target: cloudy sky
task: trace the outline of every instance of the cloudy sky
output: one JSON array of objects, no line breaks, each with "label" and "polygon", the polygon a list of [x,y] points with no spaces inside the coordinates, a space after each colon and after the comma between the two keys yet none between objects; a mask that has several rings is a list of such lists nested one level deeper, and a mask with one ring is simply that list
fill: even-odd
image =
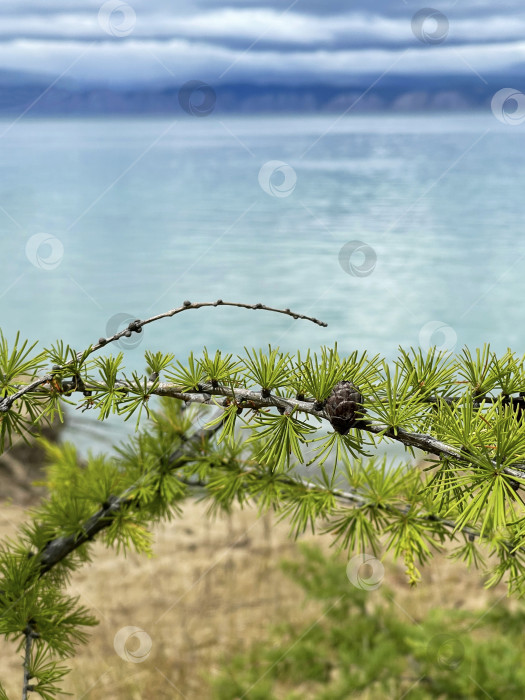
[{"label": "cloudy sky", "polygon": [[492,73],[514,72],[525,60],[525,3],[521,0],[432,0],[432,7],[437,11],[430,16],[423,11],[427,3],[414,0],[235,0],[224,2],[215,0],[110,0],[2,0],[0,7],[0,68],[5,78],[13,71],[115,85],[173,83],[197,78],[214,84],[235,82],[296,84],[307,83],[350,84],[358,75],[387,73],[409,76],[441,73],[464,74],[476,80]]}]

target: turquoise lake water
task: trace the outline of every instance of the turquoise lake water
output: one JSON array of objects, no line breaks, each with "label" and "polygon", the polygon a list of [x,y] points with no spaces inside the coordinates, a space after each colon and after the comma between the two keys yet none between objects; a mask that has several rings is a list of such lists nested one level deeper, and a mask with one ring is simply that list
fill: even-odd
[{"label": "turquoise lake water", "polygon": [[243,346],[265,347],[269,343],[291,351],[337,342],[343,354],[357,348],[394,357],[397,346],[436,345],[456,350],[490,341],[495,350],[525,352],[524,298],[525,126],[504,126],[490,114],[458,115],[215,117],[170,119],[28,120],[0,123],[0,207],[2,276],[0,280],[0,327],[10,340],[16,331],[45,345],[61,338],[79,350],[116,327],[123,318],[144,318],[180,305],[183,300],[260,302],[316,316],[329,324],[327,329],[274,314],[224,308],[193,311],[151,325],[125,351],[129,368],[141,369],[144,349],[171,351],[181,360],[204,346],[242,353]]}]

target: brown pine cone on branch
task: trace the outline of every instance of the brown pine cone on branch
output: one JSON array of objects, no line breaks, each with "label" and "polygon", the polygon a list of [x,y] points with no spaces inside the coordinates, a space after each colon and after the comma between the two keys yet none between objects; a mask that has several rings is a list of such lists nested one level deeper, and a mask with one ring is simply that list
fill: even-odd
[{"label": "brown pine cone on branch", "polygon": [[362,419],[366,412],[362,405],[364,398],[357,387],[351,381],[340,381],[334,386],[330,395],[327,399],[324,408],[327,415],[334,430],[343,435],[347,434],[351,428],[355,426],[360,419]]}]

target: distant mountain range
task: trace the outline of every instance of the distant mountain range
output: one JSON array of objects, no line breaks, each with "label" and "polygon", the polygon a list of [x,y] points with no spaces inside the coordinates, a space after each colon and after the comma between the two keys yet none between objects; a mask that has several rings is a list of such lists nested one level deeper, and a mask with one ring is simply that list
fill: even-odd
[{"label": "distant mountain range", "polygon": [[[300,113],[331,112],[340,113],[350,108],[354,111],[394,111],[405,112],[438,110],[453,111],[490,108],[490,101],[495,92],[504,87],[511,87],[520,91],[524,73],[518,70],[514,76],[493,75],[484,77],[488,84],[475,76],[442,75],[421,77],[385,76],[371,88],[378,76],[362,76],[347,85],[301,84],[287,86],[276,84],[247,84],[211,85],[216,97],[215,112],[242,113],[281,112]],[[180,112],[179,93],[180,85],[119,86],[115,87],[91,85],[65,79],[53,83],[53,78],[36,74],[23,74],[6,71],[0,73],[0,116],[14,116],[25,112],[34,116],[47,115],[82,115],[133,114],[164,115]]]}]

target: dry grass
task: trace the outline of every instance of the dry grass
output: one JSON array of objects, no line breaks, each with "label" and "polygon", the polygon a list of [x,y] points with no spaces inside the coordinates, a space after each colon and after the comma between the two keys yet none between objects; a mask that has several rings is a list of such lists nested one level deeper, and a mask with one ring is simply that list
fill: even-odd
[{"label": "dry grass", "polygon": [[[204,505],[189,500],[185,505],[183,517],[155,529],[155,556],[150,559],[132,554],[124,558],[95,544],[93,563],[75,574],[71,590],[100,619],[100,625],[93,630],[90,641],[71,662],[72,670],[65,687],[74,697],[92,700],[159,700],[171,698],[204,699],[208,697],[206,674],[213,674],[220,668],[221,659],[264,637],[273,624],[284,621],[310,621],[321,613],[317,603],[306,601],[302,590],[280,572],[279,563],[283,557],[298,557],[296,546],[288,537],[288,527],[269,516],[258,518],[255,509],[237,510],[230,516],[211,521],[206,517]],[[402,566],[386,560],[386,581],[395,593],[400,612],[418,620],[433,606],[452,606],[479,609],[506,593],[503,587],[485,592],[478,574],[439,556],[425,571],[422,584],[414,591],[407,585]],[[115,634],[125,626],[135,626],[144,630],[152,641],[151,651],[143,663],[131,663],[120,658],[114,648]],[[2,642],[0,661],[0,676],[11,698],[20,695],[21,657],[13,652],[12,645]],[[24,509],[13,506],[2,506],[1,536],[12,534],[24,517]],[[314,540],[328,550],[329,538],[307,535],[303,539]],[[134,641],[126,647],[132,652]]]}]

